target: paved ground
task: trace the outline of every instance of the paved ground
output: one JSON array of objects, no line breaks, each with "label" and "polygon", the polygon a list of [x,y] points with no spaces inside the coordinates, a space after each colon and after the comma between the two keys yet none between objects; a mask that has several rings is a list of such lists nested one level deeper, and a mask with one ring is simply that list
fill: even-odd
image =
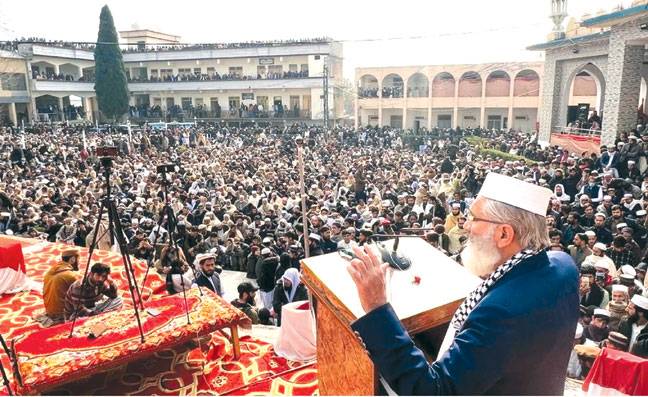
[{"label": "paved ground", "polygon": [[585,395],[585,392],[582,391],[582,381],[574,380],[569,378],[568,377],[565,385],[564,396],[573,397],[581,397]]}]

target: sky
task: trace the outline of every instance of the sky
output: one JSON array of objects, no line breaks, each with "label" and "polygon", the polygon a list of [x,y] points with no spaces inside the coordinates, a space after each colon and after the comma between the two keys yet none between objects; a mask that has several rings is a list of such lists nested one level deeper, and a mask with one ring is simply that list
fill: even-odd
[{"label": "sky", "polygon": [[[0,4],[0,41],[23,37],[41,37],[54,40],[96,41],[100,9],[105,3],[110,7],[118,31],[135,28],[150,29],[181,36],[181,42],[198,43],[321,37],[326,36],[343,42],[345,78],[353,79],[355,67],[485,63],[492,62],[536,61],[542,60],[542,53],[526,51],[527,46],[545,41],[553,28],[549,17],[551,0],[417,0],[370,1],[360,0],[332,0],[316,2],[308,0],[298,2],[195,0],[187,3],[162,1],[136,0],[32,0],[28,1],[2,0]],[[632,0],[568,0],[568,14],[579,19],[585,13],[593,14],[598,10],[610,10],[620,4],[628,5]]]}]

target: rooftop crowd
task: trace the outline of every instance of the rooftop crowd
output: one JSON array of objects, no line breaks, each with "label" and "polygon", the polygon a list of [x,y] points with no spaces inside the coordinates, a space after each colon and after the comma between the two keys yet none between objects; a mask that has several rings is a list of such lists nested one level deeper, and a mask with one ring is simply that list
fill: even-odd
[{"label": "rooftop crowd", "polygon": [[[199,50],[212,49],[227,49],[269,47],[312,44],[327,43],[333,40],[326,37],[321,38],[312,38],[281,40],[255,41],[223,43],[199,43],[191,44],[161,45],[157,44],[148,46],[134,45],[127,46],[123,49],[123,53],[140,52],[171,51]],[[75,42],[71,42],[60,40],[50,40],[38,37],[23,38],[0,42],[0,49],[11,51],[17,51],[20,44],[33,44],[37,45],[41,44],[46,46],[71,49],[77,49],[89,51],[94,51],[95,47],[94,43]]]},{"label": "rooftop crowd", "polygon": [[[154,264],[166,278],[170,294],[195,284],[205,285],[222,295],[218,268],[244,272],[250,280],[238,287],[239,298],[233,302],[257,322],[280,324],[282,304],[305,298],[305,289],[298,279],[299,260],[304,257],[304,239],[314,256],[369,243],[374,234],[394,234],[406,228],[425,228],[422,238],[457,261],[468,232],[463,228],[470,205],[488,173],[497,171],[555,191],[545,219],[552,249],[569,253],[580,270],[581,318],[574,344],[596,348],[605,345],[648,358],[648,299],[644,297],[648,230],[648,180],[647,165],[648,135],[642,126],[628,134],[620,134],[615,146],[601,147],[601,154],[574,154],[557,147],[540,148],[531,135],[513,131],[463,130],[425,130],[416,134],[388,128],[335,128],[329,131],[307,126],[237,128],[206,124],[191,128],[156,132],[141,128],[130,137],[115,132],[88,133],[84,141],[79,129],[39,127],[23,135],[6,128],[0,132],[4,160],[0,166],[0,231],[80,246],[90,243],[104,183],[97,168],[96,146],[117,146],[122,154],[114,160],[112,184],[131,255]],[[168,246],[169,219],[163,217],[160,228],[156,227],[163,206],[162,179],[155,166],[168,163],[177,165],[168,178],[169,201],[176,218],[178,253]],[[307,213],[302,215],[295,137],[305,136],[305,184]],[[575,353],[570,366],[570,376],[581,377],[587,373],[588,361]],[[110,241],[101,240],[99,248],[110,249]],[[257,288],[262,302],[258,308],[255,302]]]}]

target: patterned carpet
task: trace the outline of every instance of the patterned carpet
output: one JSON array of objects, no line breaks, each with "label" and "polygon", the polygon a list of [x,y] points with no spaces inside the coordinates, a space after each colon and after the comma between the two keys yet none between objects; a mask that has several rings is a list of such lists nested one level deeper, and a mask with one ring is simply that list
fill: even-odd
[{"label": "patterned carpet", "polygon": [[[56,394],[91,395],[138,395],[142,394],[171,395],[259,395],[313,395],[318,393],[316,365],[291,362],[276,356],[270,344],[251,337],[242,337],[241,342],[241,356],[237,361],[233,358],[231,345],[223,335],[217,332],[208,337],[193,341],[173,349],[161,350],[150,356],[106,372],[75,381],[50,392]],[[33,292],[25,292],[13,295],[3,295],[0,299],[0,332],[8,342],[15,337],[39,330],[42,326],[33,319],[44,312],[41,294]],[[40,281],[50,266],[59,261],[61,251],[68,246],[61,244],[40,244],[35,246],[37,241],[23,241],[21,243],[26,251],[34,250],[25,254],[27,273],[34,281]],[[112,278],[116,280],[125,303],[131,303],[124,271],[119,254],[103,251],[95,251],[92,262],[99,261],[110,263],[112,270]],[[142,295],[146,299],[155,294],[164,294],[164,280],[155,273],[149,273]],[[134,261],[134,271],[140,287],[146,270],[146,263]],[[82,271],[87,263],[87,250],[82,249],[80,261]],[[0,357],[6,369],[10,368],[7,358],[2,351]]]}]

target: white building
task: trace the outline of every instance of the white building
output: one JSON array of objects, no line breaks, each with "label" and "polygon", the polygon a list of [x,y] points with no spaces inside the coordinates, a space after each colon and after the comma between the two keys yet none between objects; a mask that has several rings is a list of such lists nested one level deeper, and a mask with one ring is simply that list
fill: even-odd
[{"label": "white building", "polygon": [[[324,119],[324,67],[328,66],[329,86],[329,117],[333,120],[341,114],[343,105],[336,92],[342,80],[342,46],[328,39],[288,42],[269,42],[214,45],[181,46],[176,44],[179,37],[155,32],[139,30],[119,33],[129,42],[138,45],[122,52],[129,83],[131,118],[148,120],[200,118],[209,119],[274,121],[293,120],[316,122]],[[47,121],[59,121],[71,119],[94,120],[98,113],[94,88],[94,57],[92,48],[42,43],[17,44],[17,51],[0,53],[0,57],[12,60],[12,69],[0,73],[21,73],[27,76],[27,86],[14,86],[11,92],[0,91],[0,104],[6,104],[5,111],[14,123],[21,119]],[[156,47],[146,46],[151,43],[162,44]],[[26,110],[20,103],[29,103]],[[7,64],[3,58],[2,69]]]}]

